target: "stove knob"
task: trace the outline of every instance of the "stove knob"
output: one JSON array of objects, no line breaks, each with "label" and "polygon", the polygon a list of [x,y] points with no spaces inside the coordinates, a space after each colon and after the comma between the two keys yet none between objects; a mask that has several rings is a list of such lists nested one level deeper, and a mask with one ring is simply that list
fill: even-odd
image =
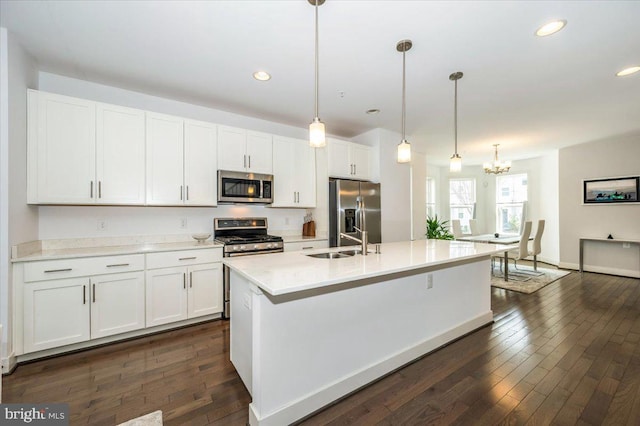
[{"label": "stove knob", "polygon": [[270,243],[269,242],[266,246],[267,249],[269,249],[273,247],[274,246]]},{"label": "stove knob", "polygon": [[240,246],[240,250],[246,250],[246,246],[242,245]]}]

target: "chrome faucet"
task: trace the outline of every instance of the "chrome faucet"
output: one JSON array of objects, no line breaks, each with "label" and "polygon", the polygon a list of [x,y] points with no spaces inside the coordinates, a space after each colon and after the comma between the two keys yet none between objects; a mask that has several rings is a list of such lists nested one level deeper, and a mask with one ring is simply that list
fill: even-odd
[{"label": "chrome faucet", "polygon": [[361,254],[366,256],[368,253],[368,231],[366,231],[365,212],[364,205],[364,201],[358,196],[357,202],[360,212],[360,222],[362,229],[355,226],[352,227],[361,234],[361,238],[359,239],[345,233],[340,233],[340,237],[341,237],[357,242],[361,244]]},{"label": "chrome faucet", "polygon": [[368,232],[360,229],[354,226],[355,229],[361,233],[361,239],[359,239],[350,235],[344,233],[340,233],[340,236],[347,239],[357,242],[361,244],[361,249],[362,255],[367,255],[368,239]]}]

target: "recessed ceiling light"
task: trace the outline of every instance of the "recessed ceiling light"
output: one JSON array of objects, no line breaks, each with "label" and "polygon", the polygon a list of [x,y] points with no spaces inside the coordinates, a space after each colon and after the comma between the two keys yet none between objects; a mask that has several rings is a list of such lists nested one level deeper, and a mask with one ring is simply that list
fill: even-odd
[{"label": "recessed ceiling light", "polygon": [[559,31],[565,27],[568,21],[564,20],[556,20],[546,24],[542,26],[536,30],[535,35],[541,37],[550,35],[555,33]]},{"label": "recessed ceiling light", "polygon": [[253,77],[257,80],[262,81],[266,81],[270,80],[271,76],[270,74],[265,71],[257,71],[253,73]]},{"label": "recessed ceiling light", "polygon": [[366,114],[372,115],[375,114],[377,114],[381,111],[378,109],[370,109],[366,111]]},{"label": "recessed ceiling light", "polygon": [[633,66],[624,69],[615,74],[617,75],[616,76],[622,77],[623,76],[627,76],[636,73],[640,71],[640,66]]}]

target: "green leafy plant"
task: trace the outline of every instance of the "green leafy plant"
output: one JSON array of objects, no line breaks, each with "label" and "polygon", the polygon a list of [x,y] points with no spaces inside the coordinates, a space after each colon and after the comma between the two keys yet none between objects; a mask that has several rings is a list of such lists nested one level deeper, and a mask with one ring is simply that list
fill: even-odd
[{"label": "green leafy plant", "polygon": [[438,219],[437,214],[433,217],[428,216],[426,222],[427,227],[427,231],[426,235],[428,239],[454,240],[454,236],[450,232],[447,225],[448,221],[444,220],[442,221]]}]

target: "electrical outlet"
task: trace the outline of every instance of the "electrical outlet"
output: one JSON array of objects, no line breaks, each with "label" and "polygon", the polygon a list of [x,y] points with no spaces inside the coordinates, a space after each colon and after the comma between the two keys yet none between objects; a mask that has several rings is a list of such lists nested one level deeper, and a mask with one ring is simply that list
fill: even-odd
[{"label": "electrical outlet", "polygon": [[428,274],[427,277],[427,289],[432,289],[433,287],[433,276],[432,274]]},{"label": "electrical outlet", "polygon": [[187,227],[187,218],[181,218],[180,221],[180,228],[182,229],[186,229]]},{"label": "electrical outlet", "polygon": [[623,244],[622,242],[622,247],[626,249],[630,248],[630,243],[626,242],[624,242]]},{"label": "electrical outlet", "polygon": [[97,222],[97,230],[99,231],[103,231],[107,230],[107,224],[106,220],[102,219],[98,219]]}]

